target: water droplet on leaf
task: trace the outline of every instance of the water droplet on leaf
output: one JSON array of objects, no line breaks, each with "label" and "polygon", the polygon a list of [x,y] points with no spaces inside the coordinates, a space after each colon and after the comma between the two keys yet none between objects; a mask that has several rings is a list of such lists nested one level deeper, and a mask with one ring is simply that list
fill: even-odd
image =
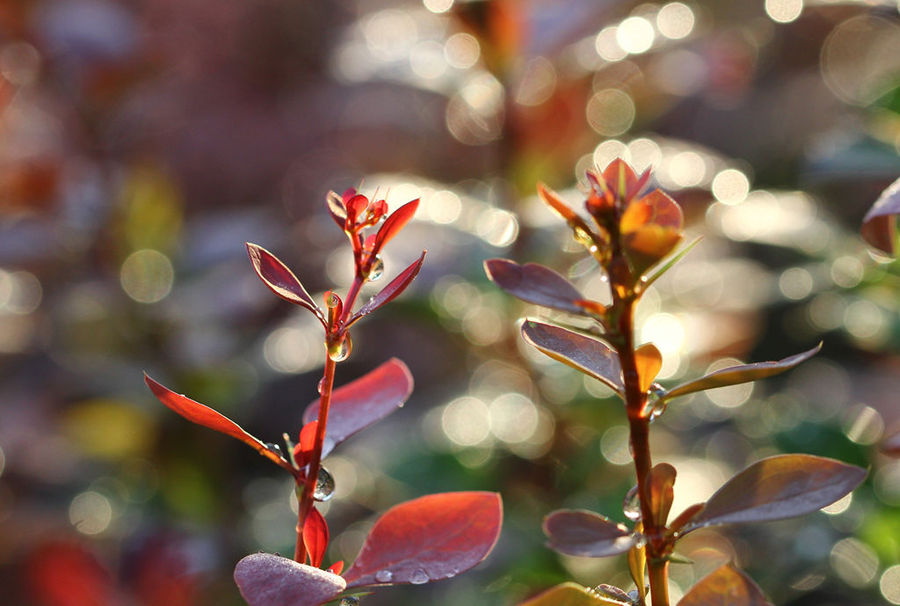
[{"label": "water droplet on leaf", "polygon": [[359,606],[360,602],[359,598],[352,596],[348,596],[343,598],[342,598],[339,606]]},{"label": "water droplet on leaf", "polygon": [[280,445],[274,443],[268,442],[267,444],[266,442],[266,447],[269,451],[273,452],[279,456],[283,456],[282,451]]},{"label": "water droplet on leaf", "polygon": [[324,502],[329,500],[334,496],[335,483],[334,479],[328,470],[320,466],[315,487],[313,494],[313,498],[317,501]]},{"label": "water droplet on leaf", "polygon": [[623,501],[623,513],[628,519],[634,522],[641,520],[640,498],[638,492],[638,486],[634,485],[626,494]]},{"label": "water droplet on leaf", "polygon": [[430,580],[427,573],[422,569],[415,569],[411,574],[409,578],[409,583],[417,585],[426,583]]},{"label": "water droplet on leaf", "polygon": [[391,571],[384,569],[378,571],[375,575],[375,580],[380,583],[387,583],[391,581],[393,577],[393,575]]},{"label": "water droplet on leaf", "polygon": [[383,276],[384,270],[384,261],[380,256],[376,256],[373,261],[370,268],[367,278],[368,280],[373,281],[377,280]]},{"label": "water droplet on leaf", "polygon": [[348,358],[352,350],[352,342],[349,334],[345,334],[342,340],[338,343],[329,346],[328,351],[328,355],[331,360],[337,362],[345,360]]}]

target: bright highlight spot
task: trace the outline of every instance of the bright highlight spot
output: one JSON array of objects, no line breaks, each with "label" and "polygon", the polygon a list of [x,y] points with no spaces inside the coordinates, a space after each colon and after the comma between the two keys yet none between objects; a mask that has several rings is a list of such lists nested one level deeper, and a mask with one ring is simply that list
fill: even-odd
[{"label": "bright highlight spot", "polygon": [[798,267],[792,267],[782,272],[778,282],[780,290],[785,297],[792,300],[799,300],[805,298],[812,292],[814,285],[813,278],[809,271],[804,268]]},{"label": "bright highlight spot", "polygon": [[830,564],[840,578],[853,587],[861,588],[872,582],[877,574],[879,561],[877,555],[869,546],[855,538],[845,538],[835,544],[830,553]]},{"label": "bright highlight spot", "polygon": [[474,66],[477,62],[480,56],[480,47],[479,43],[475,37],[466,33],[456,33],[449,37],[444,46],[444,56],[449,65],[458,69],[467,69]]},{"label": "bright highlight spot", "polygon": [[[742,405],[747,402],[752,394],[754,387],[754,382],[750,382],[741,384],[712,389],[704,392],[709,400],[721,408],[735,408]],[[706,373],[707,374],[726,368],[742,364],[742,362],[734,358],[723,358],[713,363],[707,368]]]},{"label": "bright highlight spot", "polygon": [[623,50],[628,53],[635,54],[644,53],[652,47],[655,35],[652,24],[646,19],[642,17],[633,16],[625,19],[619,25],[616,31],[616,40]]},{"label": "bright highlight spot", "polygon": [[588,123],[598,133],[605,136],[618,136],[627,131],[632,125],[636,112],[634,103],[629,95],[620,89],[605,89],[592,96],[587,105],[586,112]]},{"label": "bright highlight spot", "polygon": [[750,185],[749,180],[744,173],[736,169],[725,169],[717,174],[713,179],[711,188],[714,196],[718,201],[728,205],[733,205],[742,202],[747,196],[750,190]]},{"label": "bright highlight spot", "polygon": [[433,13],[443,13],[448,11],[453,6],[454,0],[423,0],[423,3],[426,9]]},{"label": "bright highlight spot", "polygon": [[890,603],[895,605],[900,604],[900,565],[894,565],[885,570],[882,574],[879,581],[879,589],[884,598]]},{"label": "bright highlight spot", "polygon": [[487,405],[480,400],[473,397],[465,396],[452,401],[445,407],[441,417],[441,425],[444,433],[450,441],[460,446],[475,446],[486,440],[490,434],[490,412]]},{"label": "bright highlight spot", "polygon": [[801,14],[803,10],[803,0],[766,0],[765,5],[765,10],[768,16],[774,21],[780,23],[788,23],[797,19]]},{"label": "bright highlight spot", "polygon": [[690,7],[680,2],[673,2],[663,6],[656,15],[656,24],[659,31],[664,37],[675,40],[687,37],[693,30],[695,23],[695,17],[693,12]]},{"label": "bright highlight spot", "polygon": [[617,39],[617,29],[614,25],[603,29],[597,34],[594,45],[597,53],[601,58],[609,62],[616,62],[625,58],[628,53],[622,48]]},{"label": "bright highlight spot", "polygon": [[158,302],[167,296],[171,291],[174,280],[174,270],[169,258],[154,249],[143,249],[132,253],[124,262],[120,271],[120,283],[127,295],[137,302],[149,304]]},{"label": "bright highlight spot", "polygon": [[96,535],[107,529],[112,519],[112,508],[108,499],[100,493],[93,491],[86,491],[75,496],[69,506],[69,520],[79,533],[90,535]]},{"label": "bright highlight spot", "polygon": [[616,425],[606,430],[601,438],[600,445],[602,455],[611,463],[615,465],[627,465],[632,461],[629,449],[629,432],[628,428],[622,425]]},{"label": "bright highlight spot", "polygon": [[838,515],[847,511],[852,504],[853,493],[849,493],[831,505],[821,508],[821,511],[829,515]]},{"label": "bright highlight spot", "polygon": [[539,419],[537,408],[531,400],[519,393],[506,393],[493,400],[489,406],[490,422],[490,430],[498,440],[510,444],[515,444],[529,441],[533,436],[538,428]]}]

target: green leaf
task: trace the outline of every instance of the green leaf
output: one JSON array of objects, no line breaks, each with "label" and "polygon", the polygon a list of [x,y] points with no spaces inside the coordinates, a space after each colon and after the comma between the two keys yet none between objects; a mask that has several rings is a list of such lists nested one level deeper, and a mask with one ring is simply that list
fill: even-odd
[{"label": "green leaf", "polygon": [[624,391],[621,367],[617,354],[607,345],[600,341],[563,328],[526,320],[522,327],[522,333],[525,340],[546,355],[601,381],[621,395]]},{"label": "green leaf", "polygon": [[700,391],[749,382],[779,374],[796,366],[808,359],[820,351],[822,343],[805,352],[788,357],[778,361],[770,361],[730,367],[718,370],[702,377],[682,384],[668,391],[659,400],[666,401],[681,396]]},{"label": "green leaf", "polygon": [[626,606],[627,603],[598,595],[592,590],[572,582],[568,582],[553,587],[534,597],[519,604],[519,606]]},{"label": "green leaf", "polygon": [[758,586],[745,574],[731,565],[725,564],[702,579],[690,589],[686,595],[679,601],[677,606],[772,606]]}]

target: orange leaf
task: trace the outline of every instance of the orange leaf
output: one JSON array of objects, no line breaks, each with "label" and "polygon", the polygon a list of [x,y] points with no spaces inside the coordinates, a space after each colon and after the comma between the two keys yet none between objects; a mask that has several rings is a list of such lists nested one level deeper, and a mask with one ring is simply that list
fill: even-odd
[{"label": "orange leaf", "polygon": [[660,370],[662,365],[662,355],[653,343],[648,343],[638,347],[635,351],[635,357],[640,383],[640,388],[641,392],[646,392],[650,387]]},{"label": "orange leaf", "polygon": [[661,527],[665,526],[674,498],[673,486],[676,478],[676,470],[671,464],[661,463],[654,466],[648,474],[650,494],[650,507],[657,526]]}]

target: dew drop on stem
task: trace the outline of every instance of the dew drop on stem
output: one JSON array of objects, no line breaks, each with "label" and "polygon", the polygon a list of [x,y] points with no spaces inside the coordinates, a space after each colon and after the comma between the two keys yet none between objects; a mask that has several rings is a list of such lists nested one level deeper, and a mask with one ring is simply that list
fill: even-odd
[{"label": "dew drop on stem", "polygon": [[323,467],[320,467],[318,473],[317,479],[313,495],[314,500],[321,502],[329,501],[333,497],[335,488],[335,480],[329,471]]},{"label": "dew drop on stem", "polygon": [[317,390],[320,395],[322,394],[324,387],[325,379],[324,377],[319,380],[319,381],[317,385]]},{"label": "dew drop on stem", "polygon": [[641,515],[640,500],[638,492],[638,486],[634,485],[626,494],[623,501],[623,513],[628,519],[634,522],[641,520]]},{"label": "dew drop on stem", "polygon": [[367,277],[368,281],[375,281],[382,277],[384,270],[385,265],[383,260],[380,256],[376,256],[373,260],[369,271]]},{"label": "dew drop on stem", "polygon": [[345,334],[340,342],[328,346],[328,356],[333,361],[338,362],[346,360],[349,356],[352,350],[352,342],[349,334]]}]

